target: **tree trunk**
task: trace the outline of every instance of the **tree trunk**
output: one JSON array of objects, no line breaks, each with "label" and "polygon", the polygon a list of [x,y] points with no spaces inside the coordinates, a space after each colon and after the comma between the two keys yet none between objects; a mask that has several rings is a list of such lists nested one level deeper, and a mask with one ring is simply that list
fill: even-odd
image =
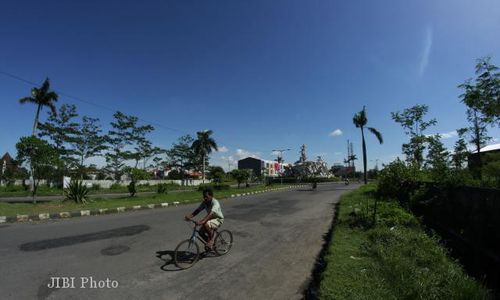
[{"label": "tree trunk", "polygon": [[474,111],[474,122],[475,140],[475,144],[477,152],[477,163],[476,168],[477,166],[476,174],[479,180],[482,180],[482,168],[481,151],[480,153],[481,145],[481,132],[480,128],[476,111]]},{"label": "tree trunk", "polygon": [[84,159],[83,154],[81,157],[80,171],[81,175],[80,173],[81,180],[83,180],[84,166],[83,167]]},{"label": "tree trunk", "polygon": [[36,131],[38,124],[39,116],[41,109],[41,104],[39,104],[37,110],[35,118],[33,127],[32,136],[35,136],[36,135]]},{"label": "tree trunk", "polygon": [[205,183],[205,155],[203,155],[203,173],[202,182]]},{"label": "tree trunk", "polygon": [[364,183],[367,184],[367,154],[365,140],[364,136],[364,132],[363,127],[361,127],[362,139],[362,144],[363,158],[364,176]]},{"label": "tree trunk", "polygon": [[36,204],[36,193],[34,181],[35,179],[34,169],[32,165],[32,162],[30,162],[30,169],[31,173],[30,184],[30,188],[32,195],[33,204]]}]

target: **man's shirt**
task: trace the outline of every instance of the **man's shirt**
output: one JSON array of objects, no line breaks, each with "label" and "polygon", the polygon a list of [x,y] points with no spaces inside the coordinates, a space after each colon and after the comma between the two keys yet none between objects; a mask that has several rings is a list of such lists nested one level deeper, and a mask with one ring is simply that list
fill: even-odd
[{"label": "man's shirt", "polygon": [[210,211],[213,212],[215,217],[220,219],[224,219],[224,218],[219,201],[214,198],[213,197],[210,204],[209,202],[208,206],[205,201],[197,208],[197,211],[201,211],[201,210],[205,209],[208,214]]}]

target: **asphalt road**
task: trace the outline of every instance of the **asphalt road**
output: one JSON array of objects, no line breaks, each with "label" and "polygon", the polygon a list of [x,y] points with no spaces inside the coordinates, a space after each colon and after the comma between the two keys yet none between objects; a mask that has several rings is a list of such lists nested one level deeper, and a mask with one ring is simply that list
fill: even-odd
[{"label": "asphalt road", "polygon": [[[188,205],[102,216],[94,216],[32,224],[18,224],[0,225],[0,299],[236,299],[300,299],[308,283],[314,263],[323,243],[323,236],[328,230],[332,220],[334,205],[342,193],[358,185],[327,184],[318,186],[316,192],[301,188],[223,200],[221,204],[226,218],[223,227],[232,231],[234,235],[234,245],[230,253],[221,257],[206,257],[189,270],[178,270],[170,261],[170,254],[180,241],[189,237],[191,230],[188,222],[182,221],[182,217],[194,209],[196,205]],[[47,287],[53,276],[75,277],[73,289],[51,288]],[[91,283],[97,285],[108,279],[118,283],[118,288],[92,288]],[[82,289],[82,276],[88,280]]]}]

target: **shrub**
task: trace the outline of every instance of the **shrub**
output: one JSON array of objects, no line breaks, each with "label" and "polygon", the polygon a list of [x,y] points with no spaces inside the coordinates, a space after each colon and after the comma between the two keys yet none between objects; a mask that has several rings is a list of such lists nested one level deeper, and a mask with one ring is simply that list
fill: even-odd
[{"label": "shrub", "polygon": [[202,191],[206,189],[217,190],[225,190],[230,189],[230,185],[226,184],[221,184],[218,183],[214,184],[200,184],[197,189],[198,191]]},{"label": "shrub", "polygon": [[157,193],[160,194],[167,194],[168,192],[168,187],[167,183],[159,183],[157,186]]},{"label": "shrub", "polygon": [[377,192],[378,196],[391,199],[395,199],[406,206],[407,206],[411,193],[416,187],[421,178],[421,174],[418,168],[414,166],[408,166],[398,158],[383,168],[380,172],[378,180],[378,188]]},{"label": "shrub", "polygon": [[64,191],[65,195],[65,201],[67,200],[71,200],[75,202],[76,203],[87,203],[89,189],[84,185],[82,181],[75,180],[71,180],[67,189]]},{"label": "shrub", "polygon": [[110,187],[111,190],[118,190],[122,188],[121,184],[117,183],[113,183]]},{"label": "shrub", "polygon": [[136,193],[137,192],[136,187],[135,181],[132,180],[129,184],[128,186],[128,190],[130,194],[130,197],[134,197]]},{"label": "shrub", "polygon": [[19,192],[27,190],[22,186],[18,186],[11,184],[7,184],[6,186],[0,187],[0,191],[5,192]]},{"label": "shrub", "polygon": [[100,184],[98,184],[94,183],[94,185],[93,183],[91,189],[97,191],[101,189],[101,188]]},{"label": "shrub", "polygon": [[142,180],[146,180],[151,179],[152,175],[148,171],[136,168],[128,168],[124,171],[126,172],[130,175],[133,181]]}]

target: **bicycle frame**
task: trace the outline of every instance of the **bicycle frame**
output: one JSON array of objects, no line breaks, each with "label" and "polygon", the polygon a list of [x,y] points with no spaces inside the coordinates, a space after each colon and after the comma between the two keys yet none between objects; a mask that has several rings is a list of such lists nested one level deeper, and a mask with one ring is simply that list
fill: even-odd
[{"label": "bicycle frame", "polygon": [[195,224],[193,228],[193,232],[190,238],[191,242],[196,242],[196,240],[198,240],[203,243],[201,244],[207,245],[207,243],[201,236],[198,227],[201,227],[201,225],[196,224],[196,222],[192,220],[190,221],[193,222]]}]

